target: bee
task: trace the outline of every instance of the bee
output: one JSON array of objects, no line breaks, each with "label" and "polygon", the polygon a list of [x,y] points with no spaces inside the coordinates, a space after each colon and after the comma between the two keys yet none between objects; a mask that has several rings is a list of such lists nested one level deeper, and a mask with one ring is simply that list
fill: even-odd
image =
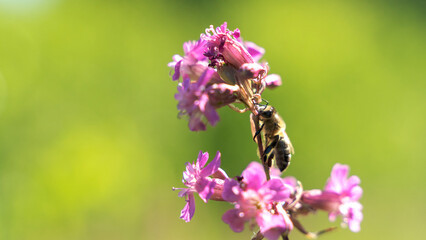
[{"label": "bee", "polygon": [[253,139],[254,139],[263,131],[264,138],[266,142],[265,145],[265,149],[262,157],[264,163],[268,163],[270,167],[272,163],[272,159],[275,159],[276,164],[282,173],[288,166],[289,166],[292,154],[294,154],[294,149],[286,132],[285,133],[286,125],[283,120],[279,115],[275,108],[267,104],[263,105],[257,104],[258,118],[262,124],[260,128],[255,132]]}]

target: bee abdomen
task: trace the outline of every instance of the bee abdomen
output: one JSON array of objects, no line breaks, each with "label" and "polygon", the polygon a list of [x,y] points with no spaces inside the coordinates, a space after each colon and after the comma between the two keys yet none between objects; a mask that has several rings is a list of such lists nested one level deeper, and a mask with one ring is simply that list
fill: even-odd
[{"label": "bee abdomen", "polygon": [[277,144],[275,148],[275,157],[276,163],[281,172],[283,171],[289,166],[291,158],[291,149],[289,145],[283,140],[285,139],[280,139]]}]

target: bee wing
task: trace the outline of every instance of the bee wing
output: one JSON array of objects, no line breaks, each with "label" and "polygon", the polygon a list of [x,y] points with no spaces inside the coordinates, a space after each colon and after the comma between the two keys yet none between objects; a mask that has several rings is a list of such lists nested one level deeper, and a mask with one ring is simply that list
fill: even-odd
[{"label": "bee wing", "polygon": [[286,132],[284,131],[283,130],[284,140],[289,147],[290,148],[290,152],[293,156],[294,152],[294,148]]}]

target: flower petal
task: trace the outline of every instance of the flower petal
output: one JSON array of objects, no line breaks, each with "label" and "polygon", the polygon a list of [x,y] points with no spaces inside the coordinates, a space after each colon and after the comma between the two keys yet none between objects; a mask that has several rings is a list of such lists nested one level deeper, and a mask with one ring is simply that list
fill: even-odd
[{"label": "flower petal", "polygon": [[252,42],[246,41],[244,41],[244,45],[247,49],[247,50],[251,55],[252,56],[254,61],[257,62],[261,59],[265,52],[265,50],[261,47]]},{"label": "flower petal", "polygon": [[206,106],[204,114],[206,117],[209,123],[213,126],[215,126],[220,119],[218,114],[216,110],[211,104],[207,103]]},{"label": "flower petal", "polygon": [[222,195],[223,199],[226,201],[231,202],[235,202],[239,199],[239,195],[242,190],[241,189],[238,182],[236,180],[232,179],[225,179],[224,188]]},{"label": "flower petal", "polygon": [[209,100],[209,98],[207,94],[203,93],[203,95],[202,93],[198,100],[194,102],[198,107],[201,112],[204,113],[206,110],[206,105],[208,104]]},{"label": "flower petal", "polygon": [[345,187],[350,188],[351,188],[355,186],[360,184],[360,180],[358,176],[354,175],[352,176],[350,176],[347,181],[346,185],[348,185]]},{"label": "flower petal", "polygon": [[174,80],[174,81],[179,79],[180,75],[180,69],[182,61],[182,60],[178,62],[177,62],[175,66],[175,72],[173,76],[172,75],[172,80]]},{"label": "flower petal", "polygon": [[360,224],[363,218],[362,209],[362,205],[358,202],[351,202],[346,204],[342,204],[340,207],[340,212],[343,216],[343,218],[344,222],[348,224],[351,231],[356,232],[360,231]]},{"label": "flower petal", "polygon": [[222,156],[218,150],[217,153],[213,160],[204,168],[201,170],[200,175],[202,177],[207,177],[211,175],[216,172],[219,168],[221,163],[220,157]]},{"label": "flower petal", "polygon": [[249,165],[243,172],[242,174],[243,178],[243,182],[246,183],[247,187],[252,189],[257,190],[266,182],[266,178],[263,167],[260,163],[256,162],[253,162],[249,164]]},{"label": "flower petal", "polygon": [[272,179],[268,181],[262,188],[267,188],[270,196],[270,200],[275,201],[283,201],[288,198],[289,198],[291,193],[291,189],[287,187],[283,183],[280,179]]},{"label": "flower petal", "polygon": [[356,186],[352,188],[349,194],[350,194],[350,197],[352,201],[357,201],[361,198],[363,191],[361,187],[360,186]]},{"label": "flower petal", "polygon": [[282,215],[274,215],[266,211],[261,212],[256,218],[256,220],[260,228],[261,233],[268,239],[271,240],[277,240],[281,235],[283,233],[286,231],[286,225],[284,221],[284,219]]},{"label": "flower petal", "polygon": [[201,178],[196,182],[195,187],[195,189],[198,193],[200,197],[203,201],[207,203],[208,199],[210,198],[213,193],[214,188],[216,184],[217,183],[211,180],[212,179],[205,178]]},{"label": "flower petal", "polygon": [[200,151],[197,159],[197,163],[196,165],[198,166],[198,170],[199,170],[204,167],[208,160],[209,156],[208,152],[202,153],[202,151]]},{"label": "flower petal", "polygon": [[328,191],[337,193],[341,193],[343,192],[346,185],[347,177],[349,169],[350,168],[346,165],[342,165],[337,163],[338,164],[335,164],[332,170],[331,175],[326,184],[325,190]]},{"label": "flower petal", "polygon": [[197,117],[193,116],[195,117],[190,117],[188,125],[191,131],[205,131],[206,129],[206,125],[202,122],[201,118]]},{"label": "flower petal", "polygon": [[178,197],[183,197],[189,194],[190,193],[190,189],[188,188],[182,188],[178,193]]},{"label": "flower petal", "polygon": [[349,170],[349,166],[348,165],[336,164],[335,165],[332,170],[331,177],[335,180],[346,180],[346,179],[348,175]]},{"label": "flower petal", "polygon": [[211,68],[207,68],[205,72],[202,74],[197,83],[198,87],[198,88],[206,86],[206,85],[212,77],[212,76],[214,73],[216,71]]},{"label": "flower petal", "polygon": [[194,216],[195,210],[195,202],[194,195],[191,193],[188,194],[188,199],[186,200],[186,204],[182,210],[181,213],[180,218],[187,222],[189,222],[192,218]]},{"label": "flower petal", "polygon": [[238,209],[230,209],[232,210],[228,210],[222,217],[223,223],[224,221],[227,225],[228,223],[230,227],[234,232],[241,232],[244,230],[244,226],[245,220],[243,217],[240,217]]},{"label": "flower petal", "polygon": [[293,177],[284,177],[286,178],[282,178],[282,182],[287,185],[293,187],[291,188],[296,188],[298,184],[297,183],[297,179]]}]

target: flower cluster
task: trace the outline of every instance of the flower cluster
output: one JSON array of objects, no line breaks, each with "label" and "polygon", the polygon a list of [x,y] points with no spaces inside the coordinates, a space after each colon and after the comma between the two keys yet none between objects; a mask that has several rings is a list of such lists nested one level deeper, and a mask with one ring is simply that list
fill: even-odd
[{"label": "flower cluster", "polygon": [[294,224],[299,216],[313,213],[318,210],[323,210],[329,212],[330,220],[334,221],[338,215],[343,216],[343,223],[348,224],[351,231],[356,232],[360,231],[360,223],[362,219],[362,206],[358,201],[362,194],[359,178],[355,176],[348,177],[348,166],[337,164],[333,167],[330,178],[327,182],[325,190],[303,190],[295,178],[291,177],[282,178],[278,175],[273,175],[270,180],[267,180],[263,167],[260,163],[254,162],[250,163],[240,176],[231,179],[220,167],[220,152],[205,168],[208,158],[208,153],[200,153],[194,164],[186,163],[186,170],[183,174],[183,183],[189,188],[173,188],[180,191],[178,195],[185,198],[187,203],[181,212],[181,218],[188,223],[194,215],[195,209],[194,193],[197,193],[206,204],[209,199],[217,201],[225,201],[231,203],[234,207],[223,214],[222,219],[235,232],[243,231],[247,222],[250,229],[259,228],[259,233],[266,238],[273,240],[278,239],[281,235],[286,235],[295,227],[312,238],[316,233],[309,233]]},{"label": "flower cluster", "polygon": [[[294,177],[281,177],[281,171],[271,166],[274,161],[283,172],[290,163],[293,147],[285,130],[285,123],[275,110],[261,95],[266,88],[273,88],[281,85],[281,78],[275,74],[268,74],[269,68],[266,62],[259,62],[265,51],[254,43],[241,40],[240,29],[228,30],[226,22],[215,29],[212,25],[201,35],[199,40],[184,43],[184,56],[175,55],[169,65],[174,71],[171,79],[178,82],[175,98],[178,102],[179,116],[188,116],[190,131],[206,130],[208,124],[215,126],[219,120],[217,109],[226,106],[239,112],[251,111],[250,121],[253,139],[257,144],[259,156],[262,164],[253,161],[239,176],[230,178],[220,166],[221,162],[220,152],[208,163],[209,153],[200,151],[197,159],[192,163],[187,162],[182,181],[186,188],[172,188],[179,191],[178,196],[184,198],[186,203],[179,217],[188,223],[195,215],[195,197],[196,193],[206,203],[210,200],[227,202],[233,207],[222,215],[222,221],[235,232],[242,232],[247,225],[252,230],[258,229],[257,233],[252,239],[266,239],[275,240],[281,237],[288,240],[288,234],[295,228],[310,238],[314,238],[335,228],[331,228],[316,232],[308,232],[300,223],[299,218],[320,211],[327,211],[330,221],[335,221],[338,216],[342,216],[342,226],[348,226],[351,231],[358,233],[363,216],[362,205],[358,202],[362,195],[360,180],[357,176],[349,176],[349,169],[347,165],[335,164],[323,190],[318,189],[304,190],[301,183]],[[235,103],[243,104],[244,108],[240,109],[233,105]]]},{"label": "flower cluster", "polygon": [[291,195],[291,187],[286,185],[279,179],[271,179],[267,181],[265,173],[262,165],[256,162],[252,162],[243,172],[240,181],[232,179],[226,179],[224,189],[222,195],[224,200],[233,203],[235,208],[228,211],[223,215],[222,220],[230,226],[233,231],[240,232],[244,229],[244,223],[254,220],[260,228],[260,232],[266,237],[270,239],[276,239],[283,233],[292,230],[293,226],[287,214],[280,203],[284,203]]},{"label": "flower cluster", "polygon": [[178,84],[178,93],[174,96],[178,103],[179,116],[187,115],[189,119],[189,127],[191,131],[206,130],[207,123],[213,126],[219,121],[219,116],[216,110],[227,105],[234,109],[233,103],[242,103],[249,110],[256,114],[254,104],[259,98],[265,87],[273,88],[281,85],[281,79],[279,75],[273,74],[268,75],[269,68],[266,62],[258,63],[265,51],[254,43],[242,40],[239,29],[230,32],[226,22],[215,29],[212,25],[201,35],[199,40],[186,42],[183,46],[185,56],[173,55],[173,61],[167,65],[175,71],[171,79],[176,80],[183,79]]}]

